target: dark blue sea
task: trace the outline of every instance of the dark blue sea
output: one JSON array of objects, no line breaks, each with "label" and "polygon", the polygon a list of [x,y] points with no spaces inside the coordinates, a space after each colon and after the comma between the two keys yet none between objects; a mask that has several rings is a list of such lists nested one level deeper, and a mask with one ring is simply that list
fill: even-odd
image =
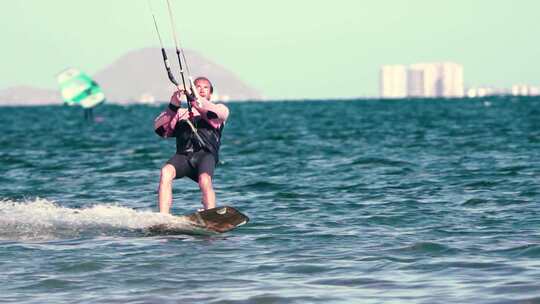
[{"label": "dark blue sea", "polygon": [[[163,106],[134,106],[105,105],[95,109],[95,123],[84,122],[81,108],[56,106],[0,108],[0,303],[540,303],[540,98],[501,97],[488,99],[382,101],[378,100],[230,103],[231,115],[223,134],[221,160],[214,179],[219,205],[232,205],[248,215],[252,222],[222,235],[149,236],[143,232],[149,225],[168,220],[155,212],[160,168],[174,151],[174,141],[161,139],[153,133],[153,120]],[[174,214],[190,213],[201,206],[198,186],[188,179],[174,181]]]}]

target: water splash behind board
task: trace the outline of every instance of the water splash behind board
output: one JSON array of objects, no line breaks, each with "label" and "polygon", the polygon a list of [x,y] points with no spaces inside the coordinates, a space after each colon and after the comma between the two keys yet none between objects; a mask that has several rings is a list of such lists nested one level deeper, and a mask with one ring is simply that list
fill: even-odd
[{"label": "water splash behind board", "polygon": [[193,230],[192,225],[183,218],[146,211],[139,211],[124,207],[100,204],[80,209],[62,207],[48,200],[39,198],[33,200],[18,202],[7,200],[0,200],[0,240],[38,241],[104,235],[108,236],[123,235],[133,233],[141,235],[148,227],[159,224],[167,224],[185,228],[187,232]]}]

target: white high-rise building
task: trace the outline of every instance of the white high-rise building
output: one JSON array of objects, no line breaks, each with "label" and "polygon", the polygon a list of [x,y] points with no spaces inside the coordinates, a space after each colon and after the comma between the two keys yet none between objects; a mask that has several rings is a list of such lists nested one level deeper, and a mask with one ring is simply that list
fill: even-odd
[{"label": "white high-rise building", "polygon": [[407,93],[409,97],[433,98],[436,97],[463,97],[464,92],[463,81],[463,67],[458,64],[447,62],[443,63],[422,63],[410,65],[407,74],[408,80]]},{"label": "white high-rise building", "polygon": [[424,86],[424,71],[421,69],[415,69],[409,68],[407,71],[407,96],[410,97],[424,97],[425,93]]},{"label": "white high-rise building", "polygon": [[460,98],[464,96],[464,91],[463,66],[459,64],[449,62],[445,62],[440,64],[439,68],[440,86],[439,97],[456,98]]},{"label": "white high-rise building", "polygon": [[403,65],[386,65],[381,67],[380,74],[380,98],[405,98],[407,95],[407,78],[406,67]]},{"label": "white high-rise building", "polygon": [[540,87],[527,85],[528,84],[517,84],[512,86],[511,91],[512,95],[515,96],[539,96],[540,94]]},{"label": "white high-rise building", "polygon": [[439,77],[438,68],[437,64],[423,63],[416,64],[410,65],[407,73],[408,77],[408,89],[407,89],[409,97],[438,97],[438,91],[439,83],[438,85]]}]

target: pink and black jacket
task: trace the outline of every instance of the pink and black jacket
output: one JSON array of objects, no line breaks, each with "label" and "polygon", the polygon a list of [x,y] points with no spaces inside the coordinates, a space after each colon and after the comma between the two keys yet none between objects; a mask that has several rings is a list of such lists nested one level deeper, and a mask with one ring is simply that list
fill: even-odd
[{"label": "pink and black jacket", "polygon": [[222,131],[229,114],[228,108],[222,104],[215,104],[202,98],[198,99],[201,103],[201,107],[198,107],[194,101],[192,104],[193,118],[192,122],[198,132],[204,143],[202,147],[196,140],[192,130],[186,121],[189,117],[187,109],[181,108],[174,105],[173,100],[177,103],[176,94],[171,98],[171,102],[166,110],[161,113],[154,121],[154,131],[161,137],[165,138],[172,137],[176,137],[176,142],[177,154],[190,154],[203,149],[213,154],[217,163],[218,160]]}]

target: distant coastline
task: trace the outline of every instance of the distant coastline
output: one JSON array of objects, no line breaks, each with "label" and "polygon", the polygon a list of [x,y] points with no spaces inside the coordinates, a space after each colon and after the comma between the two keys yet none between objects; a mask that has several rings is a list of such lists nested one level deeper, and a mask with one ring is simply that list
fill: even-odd
[{"label": "distant coastline", "polygon": [[[374,101],[392,103],[415,102],[427,102],[444,101],[451,102],[463,100],[472,102],[477,101],[487,102],[499,99],[507,99],[511,100],[515,98],[516,100],[539,99],[539,96],[514,96],[510,94],[502,94],[500,95],[493,95],[481,97],[440,98],[398,98],[361,97],[341,98],[310,98],[288,99],[277,99],[229,100],[224,102],[229,103],[282,103],[323,102],[351,102],[366,101],[364,102]],[[39,102],[33,101],[29,102],[9,103],[5,103],[0,100],[0,107],[51,106],[64,106],[62,101],[46,102]],[[123,102],[107,101],[107,105],[130,106],[142,105],[157,106],[165,106],[168,102],[164,100],[160,100],[152,103],[130,102]]]},{"label": "distant coastline", "polygon": [[[174,87],[169,81],[163,67],[160,48],[144,48],[129,52],[119,58],[94,75],[92,76],[102,88],[108,101],[115,104],[145,104],[158,103],[162,100],[168,100]],[[187,56],[190,60],[193,76],[203,75],[211,79],[216,89],[215,96],[221,101],[265,100],[264,96],[256,89],[248,85],[231,71],[193,51],[186,50]],[[37,87],[27,84],[0,89],[0,105],[47,105],[62,104],[63,100],[57,90]],[[171,62],[174,71],[178,71],[173,62]],[[56,75],[51,75],[52,79]]]}]

